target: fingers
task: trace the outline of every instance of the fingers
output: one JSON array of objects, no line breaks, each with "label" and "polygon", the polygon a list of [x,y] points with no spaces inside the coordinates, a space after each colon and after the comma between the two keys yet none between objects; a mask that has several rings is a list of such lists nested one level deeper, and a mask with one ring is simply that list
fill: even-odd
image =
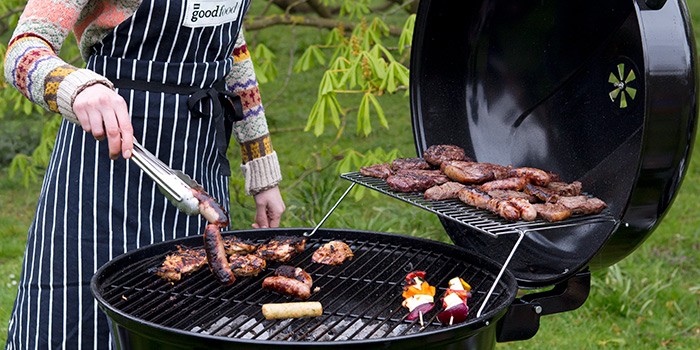
[{"label": "fingers", "polygon": [[96,140],[101,141],[107,139],[110,159],[116,159],[121,152],[124,158],[130,158],[133,147],[133,130],[126,103],[123,98],[114,91],[101,84],[96,84],[86,88],[76,96],[73,105],[74,112],[85,132],[91,133]]},{"label": "fingers", "polygon": [[266,205],[261,205],[263,206],[258,206],[256,211],[255,224],[253,225],[257,225],[257,227],[253,226],[253,227],[258,228],[266,228],[270,227],[269,224],[267,213],[267,209]]},{"label": "fingers", "polygon": [[279,227],[280,222],[282,215],[286,208],[278,187],[274,187],[259,193],[255,196],[256,206],[256,215],[255,222],[252,226],[255,228],[275,228]]}]

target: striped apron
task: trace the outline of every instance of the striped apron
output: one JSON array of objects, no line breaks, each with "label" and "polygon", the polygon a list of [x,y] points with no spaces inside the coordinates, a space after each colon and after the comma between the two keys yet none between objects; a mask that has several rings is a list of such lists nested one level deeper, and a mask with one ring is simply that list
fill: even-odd
[{"label": "striped apron", "polygon": [[[202,234],[206,223],[200,216],[188,216],[181,213],[160,193],[156,185],[131,160],[109,160],[107,143],[97,141],[79,127],[63,119],[45,176],[34,220],[29,230],[18,293],[9,325],[6,349],[112,349],[107,318],[98,309],[89,288],[90,279],[99,267],[116,256],[145,245],[185,236]],[[172,168],[182,170],[204,186],[210,194],[229,209],[228,164],[220,124],[210,113],[214,104],[204,101],[197,106],[203,113],[191,113],[188,107],[189,94],[177,89],[206,91],[223,81],[233,64],[232,51],[250,0],[143,0],[136,12],[95,46],[87,67],[115,81],[118,93],[127,101],[136,139]]]}]

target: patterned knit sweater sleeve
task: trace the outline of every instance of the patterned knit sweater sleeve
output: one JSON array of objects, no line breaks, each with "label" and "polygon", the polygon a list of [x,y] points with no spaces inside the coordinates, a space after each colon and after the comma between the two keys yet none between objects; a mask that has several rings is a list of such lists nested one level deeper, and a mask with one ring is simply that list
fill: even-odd
[{"label": "patterned knit sweater sleeve", "polygon": [[[6,80],[30,100],[51,111],[59,113],[69,120],[77,121],[72,108],[73,100],[82,89],[95,83],[102,83],[112,88],[111,83],[105,78],[87,69],[80,69],[65,62],[56,55],[71,30],[81,29],[80,23],[90,19],[86,18],[95,4],[89,0],[29,0],[20,18],[7,50],[4,62]],[[83,31],[75,30],[76,37],[80,40]],[[117,21],[130,13],[126,13],[112,18]]]},{"label": "patterned knit sweater sleeve", "polygon": [[236,42],[233,54],[234,62],[232,70],[226,78],[228,89],[236,93],[241,99],[243,107],[243,120],[236,122],[233,127],[233,133],[234,137],[241,147],[242,163],[241,168],[245,178],[246,188],[246,193],[253,195],[277,185],[282,179],[277,155],[272,147],[266,119],[259,92],[258,85],[253,66],[244,36],[241,32]]}]

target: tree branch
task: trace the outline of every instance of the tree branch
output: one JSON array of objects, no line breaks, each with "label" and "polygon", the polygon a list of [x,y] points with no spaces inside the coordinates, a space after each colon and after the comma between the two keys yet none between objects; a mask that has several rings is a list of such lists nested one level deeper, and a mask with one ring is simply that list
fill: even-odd
[{"label": "tree branch", "polygon": [[[246,30],[253,31],[271,27],[278,25],[294,25],[321,28],[331,29],[342,26],[350,30],[354,29],[356,24],[333,19],[295,15],[279,15],[271,15],[263,17],[258,17],[253,20],[246,20],[245,25]],[[393,36],[400,36],[402,29],[396,27],[390,26],[390,34]]]}]

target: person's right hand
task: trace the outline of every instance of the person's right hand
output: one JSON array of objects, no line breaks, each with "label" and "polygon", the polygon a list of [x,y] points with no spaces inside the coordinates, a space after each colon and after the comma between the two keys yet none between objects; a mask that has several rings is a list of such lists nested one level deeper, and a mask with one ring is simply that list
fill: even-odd
[{"label": "person's right hand", "polygon": [[107,138],[110,159],[116,159],[121,154],[126,159],[130,158],[133,147],[133,129],[128,112],[127,104],[121,96],[107,86],[98,83],[87,87],[77,95],[73,103],[73,110],[84,131],[93,135],[95,139],[101,141]]}]

